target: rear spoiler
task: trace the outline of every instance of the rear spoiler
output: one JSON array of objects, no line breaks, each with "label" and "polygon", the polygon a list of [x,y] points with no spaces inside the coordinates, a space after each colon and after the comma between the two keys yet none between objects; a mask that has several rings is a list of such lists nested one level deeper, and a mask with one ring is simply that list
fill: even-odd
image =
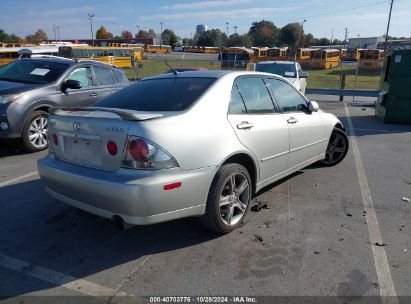
[{"label": "rear spoiler", "polygon": [[119,109],[115,108],[93,107],[53,107],[48,109],[49,115],[60,115],[64,112],[71,112],[69,113],[78,112],[103,112],[112,113],[118,115],[122,120],[131,121],[139,121],[152,119],[161,117],[165,116],[162,114],[148,113],[129,110]]}]

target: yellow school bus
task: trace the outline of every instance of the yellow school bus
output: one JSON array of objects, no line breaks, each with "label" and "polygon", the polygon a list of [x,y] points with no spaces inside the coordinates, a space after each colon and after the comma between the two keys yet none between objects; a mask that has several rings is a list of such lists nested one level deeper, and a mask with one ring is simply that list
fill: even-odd
[{"label": "yellow school bus", "polygon": [[267,60],[267,52],[268,48],[266,47],[254,47],[250,48],[254,51],[254,58],[259,61]]},{"label": "yellow school bus", "polygon": [[254,50],[243,47],[230,47],[223,49],[219,56],[219,60],[221,61],[221,69],[226,70],[248,70],[251,63],[253,63],[255,59]]},{"label": "yellow school bus", "polygon": [[287,60],[287,53],[288,47],[283,47],[281,48],[276,47],[272,48],[268,48],[266,52],[266,60],[271,60],[269,61],[276,60]]},{"label": "yellow school bus", "polygon": [[0,42],[0,48],[18,48],[23,46],[25,45],[21,43],[5,42]]},{"label": "yellow school bus", "polygon": [[308,66],[313,68],[326,69],[331,69],[331,68],[339,66],[340,60],[340,50],[336,49],[321,49],[314,51],[311,56],[311,60],[308,62]]},{"label": "yellow school bus", "polygon": [[373,49],[364,49],[360,50],[360,56],[358,62],[358,66],[360,69],[377,70],[381,69],[382,67],[383,62],[384,58],[384,52],[383,50]]},{"label": "yellow school bus", "polygon": [[346,60],[348,56],[348,50],[344,48],[340,49],[340,59],[342,60]]},{"label": "yellow school bus", "polygon": [[204,47],[204,52],[207,53],[212,53],[216,54],[220,52],[220,48],[218,47]]},{"label": "yellow school bus", "polygon": [[360,53],[362,49],[358,48],[349,48],[347,51],[347,55],[346,60],[349,61],[357,61],[360,57]]},{"label": "yellow school bus", "polygon": [[117,66],[118,67],[133,67],[137,62],[143,58],[143,48],[139,47],[91,47],[69,46],[60,46],[58,54],[62,57],[76,59],[90,59]]},{"label": "yellow school bus", "polygon": [[147,52],[154,53],[170,53],[171,51],[171,46],[169,45],[147,45],[146,50]]},{"label": "yellow school bus", "polygon": [[319,49],[309,48],[298,48],[296,49],[287,49],[286,56],[286,60],[292,61],[296,60],[297,61],[311,60],[310,59],[313,53]]},{"label": "yellow school bus", "polygon": [[18,52],[21,48],[16,48],[6,47],[8,48],[3,47],[5,48],[0,48],[0,66],[2,66],[18,59],[20,56]]}]

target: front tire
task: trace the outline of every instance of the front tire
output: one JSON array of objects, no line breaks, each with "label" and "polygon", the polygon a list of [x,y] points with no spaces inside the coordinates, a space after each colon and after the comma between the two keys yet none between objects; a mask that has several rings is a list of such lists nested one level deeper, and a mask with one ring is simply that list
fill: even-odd
[{"label": "front tire", "polygon": [[251,179],[246,168],[238,164],[226,164],[221,167],[214,178],[210,188],[205,213],[200,219],[203,224],[208,228],[222,234],[229,233],[241,225],[242,221],[250,207],[252,188]]},{"label": "front tire", "polygon": [[23,128],[22,135],[22,139],[24,147],[28,152],[35,152],[40,151],[46,149],[48,144],[47,141],[47,121],[48,113],[44,111],[38,110],[31,113],[28,118]]},{"label": "front tire", "polygon": [[345,157],[348,151],[349,147],[349,143],[348,138],[344,131],[338,128],[334,128],[331,134],[330,139],[328,143],[325,158],[320,162],[326,166],[334,166],[341,162]]}]

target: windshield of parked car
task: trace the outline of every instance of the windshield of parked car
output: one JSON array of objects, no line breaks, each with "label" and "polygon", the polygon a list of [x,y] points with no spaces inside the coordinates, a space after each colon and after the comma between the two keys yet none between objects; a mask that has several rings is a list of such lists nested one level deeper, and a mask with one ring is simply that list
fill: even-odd
[{"label": "windshield of parked car", "polygon": [[285,77],[292,77],[292,78],[296,77],[296,73],[295,66],[294,64],[271,63],[269,64],[256,64],[256,71],[263,72],[265,72],[279,75]]},{"label": "windshield of parked car", "polygon": [[28,60],[18,60],[11,63],[0,68],[0,80],[31,84],[46,84],[52,82],[56,80],[66,71],[69,66],[68,64],[44,61]]},{"label": "windshield of parked car", "polygon": [[141,81],[126,88],[94,104],[94,106],[99,107],[117,108],[141,111],[182,111],[188,108],[215,82],[216,78],[184,78],[173,77],[169,78],[151,79]]}]

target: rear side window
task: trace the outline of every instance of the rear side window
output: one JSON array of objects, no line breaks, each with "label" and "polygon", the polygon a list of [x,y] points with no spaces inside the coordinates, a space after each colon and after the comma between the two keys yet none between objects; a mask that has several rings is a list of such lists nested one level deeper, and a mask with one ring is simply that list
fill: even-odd
[{"label": "rear side window", "polygon": [[97,86],[108,85],[112,85],[115,83],[114,78],[113,72],[109,69],[102,67],[98,66],[94,66],[94,70],[96,78],[96,82]]},{"label": "rear side window", "polygon": [[230,105],[230,111],[233,110],[237,111],[232,114],[241,114],[237,112],[239,111],[244,112],[241,108],[242,107],[240,101],[239,97],[241,97],[247,112],[248,113],[271,113],[275,111],[273,102],[270,96],[267,88],[262,78],[256,77],[252,77],[248,78],[240,78],[235,81],[234,88],[236,87],[239,91],[239,95],[234,89],[234,95],[232,95],[232,99]]},{"label": "rear side window", "polygon": [[121,71],[120,71],[116,69],[113,70],[116,77],[116,81],[117,83],[121,83],[123,81],[123,77],[124,77]]},{"label": "rear side window", "polygon": [[178,78],[174,77],[172,78],[143,80],[120,91],[96,103],[94,106],[100,107],[117,108],[141,111],[182,111],[188,108],[215,82],[216,78]]}]

